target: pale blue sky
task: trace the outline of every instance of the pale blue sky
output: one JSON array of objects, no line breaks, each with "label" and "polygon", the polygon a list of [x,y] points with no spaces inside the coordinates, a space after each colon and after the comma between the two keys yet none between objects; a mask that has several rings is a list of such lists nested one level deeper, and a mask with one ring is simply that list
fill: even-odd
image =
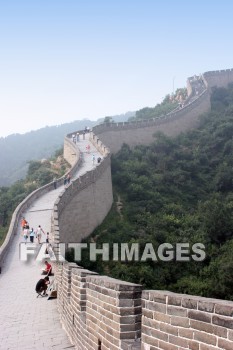
[{"label": "pale blue sky", "polygon": [[233,8],[233,1],[192,1],[120,0],[116,1],[106,0],[43,0],[37,1],[27,0],[0,0],[0,109],[1,123],[0,136],[16,133],[21,133],[49,125],[54,125],[85,118],[95,120],[101,117],[133,111],[147,106],[151,107],[160,102],[167,93],[172,93],[174,79],[174,88],[186,86],[186,77],[212,70],[233,68],[233,22],[232,18]]}]

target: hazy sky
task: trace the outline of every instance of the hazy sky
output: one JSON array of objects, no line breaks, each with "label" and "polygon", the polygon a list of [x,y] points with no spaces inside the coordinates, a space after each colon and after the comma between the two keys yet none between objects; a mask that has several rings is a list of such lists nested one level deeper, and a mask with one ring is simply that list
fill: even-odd
[{"label": "hazy sky", "polygon": [[124,113],[128,111],[134,111],[147,106],[151,107],[160,102],[166,94],[177,88],[186,86],[186,77],[212,70],[233,68],[233,19],[233,2],[224,0],[220,1],[201,1],[111,0],[44,0],[37,1],[29,0],[0,0],[0,113],[1,121],[0,136],[16,133],[20,133],[50,125],[55,125],[79,119],[88,118],[94,120],[100,117]]}]

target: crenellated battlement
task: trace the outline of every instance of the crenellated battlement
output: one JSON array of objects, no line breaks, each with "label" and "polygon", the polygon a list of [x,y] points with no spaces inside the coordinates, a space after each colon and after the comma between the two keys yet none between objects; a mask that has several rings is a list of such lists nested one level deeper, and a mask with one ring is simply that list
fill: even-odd
[{"label": "crenellated battlement", "polygon": [[233,348],[233,302],[174,293],[166,291],[146,290],[142,291],[142,286],[118,280],[105,276],[100,276],[94,272],[85,269],[75,264],[67,262],[56,266],[56,276],[58,287],[58,305],[62,321],[78,350],[110,349],[115,350],[148,350],[161,349],[178,350],[183,349],[212,350],[221,349],[228,350]]}]

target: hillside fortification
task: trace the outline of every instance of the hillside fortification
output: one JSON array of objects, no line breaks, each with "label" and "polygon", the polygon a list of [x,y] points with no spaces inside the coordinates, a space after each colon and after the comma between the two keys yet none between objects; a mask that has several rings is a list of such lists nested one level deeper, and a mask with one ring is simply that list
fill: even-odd
[{"label": "hillside fortification", "polygon": [[[65,261],[54,263],[55,281],[58,294],[58,307],[62,323],[77,350],[229,350],[233,350],[233,302],[156,290],[142,290],[142,286],[100,275],[92,271],[87,270],[76,264]],[[175,136],[182,132],[198,127],[200,116],[209,111],[212,87],[224,87],[233,82],[233,69],[227,70],[210,72],[188,78],[187,83],[188,97],[183,106],[170,113],[151,120],[122,123],[109,123],[96,126],[89,134],[89,142],[102,161],[91,164],[91,168],[87,168],[83,151],[72,139],[72,133],[66,136],[64,142],[64,156],[71,166],[71,182],[61,193],[54,204],[51,227],[56,256],[59,252],[58,242],[70,243],[79,242],[90,235],[97,226],[101,224],[111,208],[113,200],[111,173],[111,153],[116,153],[125,142],[132,147],[142,144],[147,145],[153,142],[156,131],[161,131],[170,136]],[[24,211],[44,194],[53,190],[52,182],[29,195],[15,210],[7,236],[0,250],[0,272],[5,258],[8,253],[17,230],[17,225]],[[59,178],[58,185],[63,185],[63,178]]]}]

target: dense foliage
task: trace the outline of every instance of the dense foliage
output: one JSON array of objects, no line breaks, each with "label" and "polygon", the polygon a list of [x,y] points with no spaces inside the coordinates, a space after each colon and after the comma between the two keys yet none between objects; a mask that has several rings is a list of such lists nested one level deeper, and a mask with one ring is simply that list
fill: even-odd
[{"label": "dense foliage", "polygon": [[30,161],[29,163],[28,172],[25,180],[20,180],[16,182],[16,183],[9,187],[0,187],[0,246],[8,230],[12,214],[15,209],[19,203],[23,201],[31,192],[40,187],[52,181],[54,177],[59,177],[63,175],[68,169],[68,165],[63,158],[62,155],[63,150],[61,149],[55,152],[54,156],[48,160],[36,161]]},{"label": "dense foliage", "polygon": [[205,245],[206,259],[201,262],[190,261],[186,262],[178,262],[174,260],[169,262],[147,260],[143,262],[125,262],[115,261],[103,262],[100,258],[97,263],[89,261],[89,256],[85,255],[82,263],[86,268],[93,269],[100,273],[133,282],[143,284],[145,288],[154,289],[167,289],[173,291],[211,297],[223,298],[233,300],[233,214],[233,85],[227,89],[214,89],[212,96],[212,111],[203,117],[200,128],[181,135],[175,138],[170,138],[158,133],[153,144],[148,147],[140,146],[132,150],[126,145],[112,158],[112,168],[114,192],[115,198],[113,208],[104,222],[92,235],[87,241],[97,243],[100,248],[104,242],[117,243],[140,243],[140,247],[144,247],[147,242],[151,242],[155,248],[166,241],[172,244],[180,242],[194,243],[200,242]]}]

